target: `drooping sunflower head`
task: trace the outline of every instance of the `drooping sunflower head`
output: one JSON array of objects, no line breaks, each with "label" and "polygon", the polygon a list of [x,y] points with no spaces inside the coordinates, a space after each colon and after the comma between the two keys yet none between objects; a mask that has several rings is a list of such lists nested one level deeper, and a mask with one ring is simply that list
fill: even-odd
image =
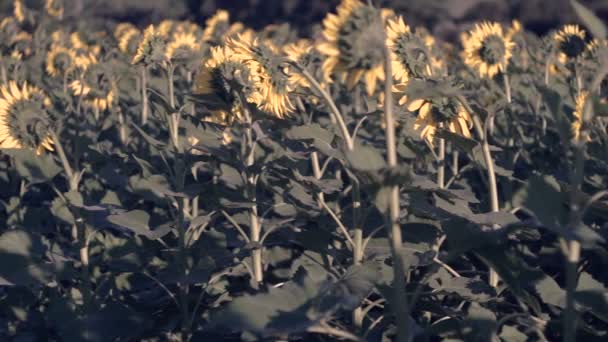
[{"label": "drooping sunflower head", "polygon": [[569,61],[577,58],[582,55],[586,47],[585,37],[586,37],[585,31],[581,29],[578,25],[565,25],[563,28],[554,34],[553,39],[555,43],[558,54],[558,59],[560,63],[565,64]]},{"label": "drooping sunflower head", "polygon": [[197,40],[196,36],[191,33],[176,33],[173,38],[168,44],[166,50],[166,56],[167,60],[183,60],[191,58],[200,52],[201,47]]},{"label": "drooping sunflower head", "polygon": [[173,33],[178,24],[176,21],[168,19],[162,21],[161,22],[158,26],[157,31],[159,35],[160,35],[167,40],[168,40]]},{"label": "drooping sunflower head", "polygon": [[101,46],[97,45],[94,40],[92,36],[86,35],[83,33],[78,31],[70,34],[70,43],[72,48],[83,53],[89,52],[97,56],[101,53]]},{"label": "drooping sunflower head", "polygon": [[118,46],[120,51],[127,55],[132,55],[136,53],[139,44],[142,39],[142,34],[137,28],[133,27],[126,30],[119,36],[118,41]]},{"label": "drooping sunflower head", "polygon": [[46,13],[50,16],[55,18],[60,19],[63,17],[64,11],[64,5],[63,0],[45,0],[45,7]]},{"label": "drooping sunflower head", "polygon": [[163,63],[166,61],[166,56],[165,52],[166,48],[166,39],[155,29],[153,25],[150,25],[145,31],[142,39],[138,46],[137,51],[132,61],[132,64],[140,64],[149,65]]},{"label": "drooping sunflower head", "polygon": [[17,34],[11,39],[11,46],[12,48],[11,55],[14,56],[14,54],[20,54],[21,58],[31,56],[33,49],[33,42],[32,35],[24,31],[22,31]]},{"label": "drooping sunflower head", "polygon": [[111,109],[113,107],[116,96],[116,86],[114,81],[108,75],[108,71],[100,64],[92,64],[87,70],[83,78],[75,80],[70,83],[70,88],[74,97],[82,97],[83,102],[86,107],[90,108],[98,113]]},{"label": "drooping sunflower head", "polygon": [[50,100],[41,90],[24,82],[20,87],[15,81],[11,81],[0,88],[0,149],[16,149],[27,148],[34,149],[39,154],[46,150],[53,151],[53,142],[49,135],[50,124],[50,120],[47,109],[50,105]]},{"label": "drooping sunflower head", "polygon": [[76,50],[70,49],[71,52],[74,57],[73,65],[75,69],[80,72],[85,72],[89,67],[98,63],[97,57],[91,52],[83,52],[80,50]]},{"label": "drooping sunflower head", "polygon": [[[309,70],[315,69],[316,65],[320,60],[320,57],[314,48],[312,41],[305,39],[301,39],[296,42],[284,46],[283,51],[286,55],[287,59]],[[295,68],[289,68],[289,83],[295,86],[310,88],[310,82]]]},{"label": "drooping sunflower head", "polygon": [[238,34],[236,38],[229,38],[228,45],[235,53],[235,58],[247,66],[252,84],[252,90],[247,100],[252,103],[256,104],[259,109],[275,117],[282,118],[288,115],[294,108],[289,96],[292,87],[289,81],[289,76],[285,66],[285,59],[273,45],[261,41],[252,35],[248,34]]},{"label": "drooping sunflower head", "polygon": [[46,62],[46,70],[49,75],[53,77],[61,76],[68,72],[68,71],[73,65],[75,61],[75,57],[74,51],[62,46],[56,45],[50,49],[47,55]]},{"label": "drooping sunflower head", "polygon": [[499,23],[491,22],[483,22],[478,24],[470,31],[462,37],[462,42],[464,49],[464,62],[482,77],[492,78],[501,72],[505,72],[512,54],[514,46],[510,36],[503,33],[503,28]]},{"label": "drooping sunflower head", "polygon": [[385,36],[383,26],[383,21],[380,11],[370,6],[364,5],[360,0],[343,0],[337,9],[337,14],[328,14],[323,23],[323,33],[324,41],[317,45],[317,49],[327,57],[322,66],[325,80],[331,82],[331,75],[335,74],[343,80],[345,80],[348,87],[353,88],[361,79],[365,80],[367,93],[371,95],[375,90],[378,80],[384,80],[384,52]]},{"label": "drooping sunflower head", "polygon": [[246,91],[246,86],[244,79],[248,78],[248,71],[244,64],[239,61],[235,58],[234,53],[229,47],[224,46],[220,47],[212,47],[210,53],[210,57],[202,63],[195,79],[193,93],[198,96],[211,111],[210,115],[202,120],[206,121],[229,125],[236,121],[240,121],[243,117],[240,109],[242,105],[239,98],[235,95]]},{"label": "drooping sunflower head", "polygon": [[220,45],[226,41],[226,38],[233,36],[237,33],[241,32],[244,28],[243,24],[237,22],[232,24],[230,22],[230,15],[228,11],[224,10],[219,10],[212,16],[206,20],[202,38],[204,42],[212,46]]},{"label": "drooping sunflower head", "polygon": [[462,105],[454,99],[442,97],[443,98],[423,99],[416,99],[409,102],[407,106],[408,110],[417,114],[416,120],[414,124],[414,129],[420,132],[420,138],[426,140],[432,147],[434,138],[438,129],[443,129],[467,138],[471,138],[471,130],[473,126],[473,121],[470,113],[468,113]]}]

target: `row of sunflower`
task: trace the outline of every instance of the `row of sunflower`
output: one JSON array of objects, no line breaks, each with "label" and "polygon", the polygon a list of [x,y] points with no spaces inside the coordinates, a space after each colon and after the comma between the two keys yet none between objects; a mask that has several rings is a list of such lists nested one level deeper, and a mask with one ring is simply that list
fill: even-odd
[{"label": "row of sunflower", "polygon": [[[319,38],[315,41],[308,39],[293,40],[293,32],[278,32],[285,28],[271,26],[258,33],[239,23],[231,23],[227,11],[219,11],[201,27],[191,22],[164,21],[143,31],[128,23],[119,24],[114,28],[115,47],[134,64],[160,68],[184,67],[191,81],[194,94],[219,98],[221,105],[206,119],[226,124],[241,117],[238,101],[246,101],[271,116],[283,119],[295,110],[294,99],[310,92],[310,83],[302,74],[299,67],[310,69],[323,87],[336,82],[344,84],[349,90],[361,83],[368,97],[382,97],[380,90],[385,79],[383,63],[384,45],[389,47],[395,84],[394,89],[400,103],[418,115],[414,127],[430,145],[439,126],[465,137],[471,137],[472,115],[452,99],[409,99],[404,94],[411,79],[440,80],[469,69],[480,79],[496,79],[509,74],[510,66],[530,57],[525,45],[526,35],[518,21],[509,27],[490,22],[479,23],[461,36],[462,50],[459,54],[453,44],[438,42],[423,28],[413,29],[399,16],[388,9],[377,10],[357,0],[344,0],[333,13],[325,17]],[[80,31],[68,32],[60,29],[51,33],[45,60],[45,69],[49,77],[63,77],[73,96],[83,96],[84,104],[95,111],[96,117],[116,104],[117,90],[115,80],[109,79],[98,67],[113,47],[102,49],[100,41],[108,38],[103,31],[86,36]],[[35,54],[33,49],[39,49],[32,36],[31,25],[45,16],[59,20],[64,12],[60,1],[47,0],[44,13],[38,13],[25,7],[22,1],[15,0],[13,17],[3,18],[0,29],[3,38],[2,77],[6,87],[10,78],[7,73]],[[547,67],[552,75],[565,75],[583,58],[593,58],[600,47],[606,47],[605,41],[588,40],[584,31],[575,25],[568,25],[551,35],[552,45],[545,53],[550,56]],[[574,113],[573,132],[579,135],[581,115]],[[21,137],[14,137],[2,146],[20,146]],[[586,93],[582,90],[576,99],[579,108],[585,102]],[[456,70],[458,63],[464,63],[467,69]],[[19,87],[31,87],[24,83]]]}]

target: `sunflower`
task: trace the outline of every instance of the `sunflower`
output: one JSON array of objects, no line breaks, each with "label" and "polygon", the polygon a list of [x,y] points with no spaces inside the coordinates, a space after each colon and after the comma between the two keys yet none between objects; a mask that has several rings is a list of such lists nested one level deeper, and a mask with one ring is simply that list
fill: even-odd
[{"label": "sunflower", "polygon": [[585,35],[586,37],[585,31],[581,29],[578,25],[565,25],[564,27],[553,35],[553,39],[556,45],[558,56],[558,61],[563,64],[566,64],[567,62],[577,58],[582,55],[586,48]]},{"label": "sunflower", "polygon": [[194,55],[199,52],[201,47],[197,40],[196,36],[191,33],[179,33],[174,36],[171,42],[167,45],[166,52],[166,56],[167,60],[186,59]]},{"label": "sunflower", "polygon": [[61,19],[63,16],[64,11],[64,7],[63,0],[45,0],[45,9],[47,13],[51,16],[55,18]]},{"label": "sunflower", "polygon": [[130,23],[119,23],[115,28],[113,33],[114,37],[116,40],[120,40],[123,35],[130,31],[137,30],[137,27]]},{"label": "sunflower", "polygon": [[[313,54],[315,50],[312,42],[307,39],[301,39],[296,42],[286,45],[283,49],[287,59],[304,67],[309,67],[313,62],[314,57]],[[299,86],[307,88],[311,88],[307,79],[299,72],[291,68],[289,74],[289,83],[295,86]]]},{"label": "sunflower", "polygon": [[11,81],[6,85],[0,87],[0,149],[15,149],[28,148],[35,149],[36,153],[40,154],[46,150],[53,151],[53,142],[49,135],[49,120],[46,108],[50,106],[50,101],[41,90],[24,82],[20,88],[15,81]]},{"label": "sunflower", "polygon": [[234,95],[242,89],[235,80],[243,76],[244,66],[235,58],[234,53],[229,47],[212,47],[210,53],[210,58],[204,61],[197,74],[194,84],[193,94],[211,99],[212,107],[210,116],[206,117],[203,121],[212,122],[226,125],[230,125],[235,121],[241,121],[243,117],[240,107],[239,99]]},{"label": "sunflower", "polygon": [[158,26],[157,33],[166,39],[167,39],[173,34],[175,29],[177,26],[177,22],[173,20],[168,19],[164,19]]},{"label": "sunflower", "polygon": [[166,60],[165,50],[166,46],[166,42],[162,35],[155,29],[153,25],[150,25],[144,32],[143,38],[139,44],[135,55],[132,60],[132,64],[143,64],[147,65],[160,63],[164,63]]},{"label": "sunflower", "polygon": [[283,66],[284,58],[275,47],[259,40],[250,34],[238,34],[235,39],[229,37],[228,44],[235,53],[235,58],[247,66],[251,77],[253,91],[249,95],[247,100],[252,103],[256,104],[259,109],[268,113],[275,117],[282,118],[295,109],[289,97],[289,92],[292,90],[289,82],[289,78]]},{"label": "sunflower", "polygon": [[19,32],[19,33],[12,37],[11,42],[13,51],[11,53],[19,53],[22,57],[26,57],[32,55],[33,42],[32,35],[24,31]]},{"label": "sunflower", "polygon": [[470,31],[462,37],[462,42],[464,49],[464,60],[465,64],[474,69],[482,77],[492,78],[501,72],[505,72],[510,59],[512,55],[512,51],[515,45],[512,41],[510,36],[503,33],[503,29],[500,24],[492,22],[483,22],[478,24]]},{"label": "sunflower", "polygon": [[[471,131],[473,125],[473,121],[471,116],[460,103],[456,103],[451,99],[443,99],[438,101],[426,99],[416,99],[408,103],[407,109],[412,112],[417,112],[417,117],[414,126],[414,130],[420,130],[420,137],[425,140],[432,146],[434,138],[438,129],[442,127],[453,133],[460,135],[467,138],[472,138]],[[446,116],[447,112],[450,115]]]},{"label": "sunflower", "polygon": [[62,46],[54,45],[48,53],[46,60],[46,71],[50,76],[55,77],[65,74],[73,64],[75,59],[74,51],[69,49]]},{"label": "sunflower", "polygon": [[118,46],[120,51],[126,54],[131,55],[135,53],[140,42],[142,38],[141,32],[134,27],[125,31],[118,39]]},{"label": "sunflower", "polygon": [[70,42],[73,49],[78,50],[85,52],[89,52],[97,56],[101,53],[101,46],[95,44],[91,42],[89,42],[84,38],[80,32],[74,32],[70,34]]},{"label": "sunflower", "polygon": [[322,66],[325,81],[331,82],[331,74],[336,74],[341,80],[346,81],[347,88],[352,89],[362,78],[365,82],[366,92],[371,95],[375,90],[377,83],[385,79],[384,70],[384,48],[385,40],[381,13],[373,7],[365,5],[360,0],[343,0],[337,8],[337,14],[328,14],[323,23],[323,33],[324,41],[317,45],[318,51],[327,57]]},{"label": "sunflower", "polygon": [[203,41],[213,46],[222,44],[226,38],[234,35],[244,30],[243,24],[239,23],[230,24],[230,14],[225,10],[219,10],[212,16],[206,20],[202,36]]},{"label": "sunflower", "polygon": [[82,96],[85,106],[92,109],[97,113],[107,110],[112,108],[116,95],[116,85],[106,76],[104,71],[100,66],[90,68],[85,75],[81,79],[75,80],[70,83],[70,88],[74,96],[78,97]]}]

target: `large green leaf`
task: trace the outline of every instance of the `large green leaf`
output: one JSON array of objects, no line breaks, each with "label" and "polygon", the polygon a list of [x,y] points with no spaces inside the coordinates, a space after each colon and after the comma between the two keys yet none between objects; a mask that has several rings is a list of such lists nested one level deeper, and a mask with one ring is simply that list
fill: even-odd
[{"label": "large green leaf", "polygon": [[52,280],[51,264],[45,263],[43,259],[45,248],[40,237],[30,232],[23,230],[11,230],[0,235],[0,276],[0,285],[45,285]]},{"label": "large green leaf", "polygon": [[596,16],[593,12],[579,2],[575,0],[570,0],[571,3],[576,13],[596,39],[600,40],[608,38],[608,31],[601,19]]},{"label": "large green leaf", "polygon": [[62,171],[62,169],[55,161],[51,154],[37,155],[34,151],[27,149],[11,149],[3,151],[14,158],[15,166],[17,172],[31,183],[43,183],[49,181]]}]

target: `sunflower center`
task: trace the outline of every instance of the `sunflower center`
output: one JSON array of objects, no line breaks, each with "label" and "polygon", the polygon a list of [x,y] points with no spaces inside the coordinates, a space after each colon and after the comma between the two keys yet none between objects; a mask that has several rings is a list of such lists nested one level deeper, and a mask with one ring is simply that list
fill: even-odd
[{"label": "sunflower center", "polygon": [[428,51],[424,44],[420,38],[410,33],[405,33],[398,37],[395,42],[395,46],[393,51],[397,57],[398,61],[407,69],[410,74],[420,78],[424,73],[426,68],[429,64]]},{"label": "sunflower center", "polygon": [[503,38],[497,35],[490,35],[483,40],[481,48],[479,50],[479,55],[482,60],[486,63],[491,65],[495,64],[499,64],[504,58],[506,54],[506,47]]},{"label": "sunflower center", "polygon": [[71,57],[66,53],[60,53],[55,56],[55,57],[53,61],[53,66],[58,70],[64,71],[70,66],[71,62]]},{"label": "sunflower center", "polygon": [[368,6],[362,6],[354,11],[339,31],[337,44],[340,51],[340,60],[348,68],[360,68],[369,70],[383,62],[384,54],[384,35],[381,18],[377,10]]},{"label": "sunflower center", "polygon": [[559,47],[560,51],[564,53],[568,58],[575,58],[579,56],[585,49],[586,45],[584,39],[583,39],[577,35],[567,35],[564,40],[560,43]]}]

